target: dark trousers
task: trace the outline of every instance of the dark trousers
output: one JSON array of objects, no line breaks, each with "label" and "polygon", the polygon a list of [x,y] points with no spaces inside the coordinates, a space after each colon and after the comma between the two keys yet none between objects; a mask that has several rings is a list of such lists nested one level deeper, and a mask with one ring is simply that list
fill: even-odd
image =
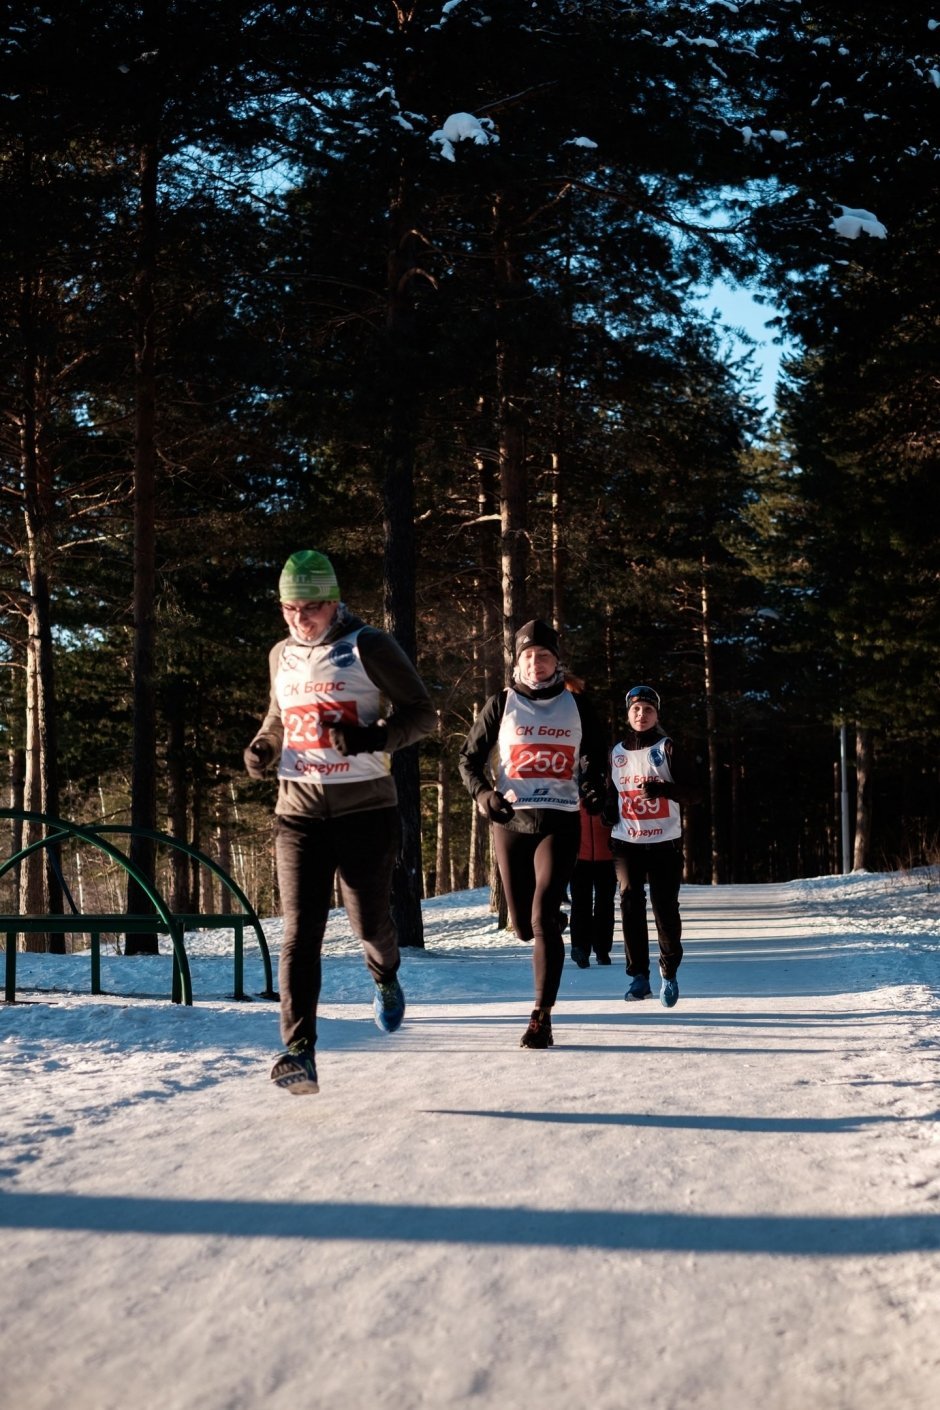
[{"label": "dark trousers", "polygon": [[650,975],[650,955],[645,886],[648,882],[650,900],[658,936],[660,973],[665,978],[674,978],[682,958],[681,934],[682,930],[678,899],[682,870],[681,843],[677,841],[645,844],[626,843],[613,838],[611,846],[620,893],[620,905],[627,975]]},{"label": "dark trousers", "polygon": [[612,949],[614,925],[614,898],[616,887],[614,863],[610,860],[588,861],[578,859],[575,864],[569,885],[570,901],[570,928],[571,944],[588,954],[593,950],[598,955],[609,955]]},{"label": "dark trousers", "polygon": [[560,926],[560,910],[575,861],[580,840],[579,816],[559,812],[548,835],[513,832],[496,824],[493,833],[495,854],[506,897],[509,914],[514,931],[521,940],[533,940],[534,1007],[551,1008],[556,1000],[565,958],[565,947]]},{"label": "dark trousers", "polygon": [[362,943],[366,965],[374,980],[382,983],[392,979],[400,966],[397,933],[390,914],[391,878],[400,843],[400,822],[397,808],[385,808],[326,818],[284,815],[275,818],[275,848],[283,927],[279,966],[281,1036],[286,1046],[300,1039],[316,1042],[316,1014],[321,985],[321,957],[323,937],[333,897],[334,879],[337,874],[350,928]]}]

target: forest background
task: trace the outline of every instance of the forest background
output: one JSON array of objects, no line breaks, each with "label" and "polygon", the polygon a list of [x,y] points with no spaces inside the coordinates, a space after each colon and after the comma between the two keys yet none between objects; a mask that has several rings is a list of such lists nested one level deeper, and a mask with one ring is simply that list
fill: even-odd
[{"label": "forest background", "polygon": [[[392,631],[417,661],[439,713],[438,735],[395,759],[406,832],[395,902],[406,942],[421,943],[420,895],[484,882],[487,841],[456,778],[455,754],[482,700],[505,682],[511,636],[530,615],[552,619],[563,635],[565,666],[584,679],[615,737],[627,686],[646,680],[662,693],[664,725],[699,759],[708,798],[685,820],[689,881],[772,881],[842,869],[841,792],[851,793],[852,866],[896,867],[938,854],[938,288],[938,22],[922,4],[644,3],[514,0],[295,5],[208,0],[3,4],[0,34],[0,460],[0,720],[13,809],[162,829],[217,856],[264,915],[277,907],[270,843],[271,785],[247,780],[240,756],[267,704],[266,652],[282,631],[275,584],[284,558],[301,546],[328,552],[352,610]],[[758,408],[753,362],[702,303],[714,280],[764,290],[788,350],[773,416]],[[65,882],[87,909],[115,909],[115,878],[76,855],[55,868],[48,848],[4,880],[0,907],[59,912]],[[130,855],[160,875],[176,910],[212,909],[209,883],[182,853],[163,860],[142,836]],[[10,823],[14,850],[31,835]]]}]

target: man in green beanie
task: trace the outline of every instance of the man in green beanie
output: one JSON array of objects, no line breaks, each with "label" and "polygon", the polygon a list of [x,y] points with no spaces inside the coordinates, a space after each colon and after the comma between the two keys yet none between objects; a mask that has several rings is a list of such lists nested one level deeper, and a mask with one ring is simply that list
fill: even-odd
[{"label": "man in green beanie", "polygon": [[244,754],[248,775],[258,779],[277,764],[278,796],[275,811],[275,850],[283,919],[279,972],[281,1034],[285,1047],[270,1073],[275,1084],[296,1095],[319,1091],[315,1057],[317,1007],[321,984],[321,950],[336,875],[352,930],[360,940],[374,985],[373,1010],[376,1023],[386,1033],[397,1031],[405,1013],[405,999],[397,975],[400,964],[398,938],[390,912],[391,877],[400,846],[400,824],[390,756],[394,750],[415,743],[436,727],[436,714],[425,687],[404,651],[388,633],[366,625],[345,607],[331,561],[318,551],[302,550],[290,555],[279,578],[280,604],[289,635],[269,652],[270,698],[267,715]]}]

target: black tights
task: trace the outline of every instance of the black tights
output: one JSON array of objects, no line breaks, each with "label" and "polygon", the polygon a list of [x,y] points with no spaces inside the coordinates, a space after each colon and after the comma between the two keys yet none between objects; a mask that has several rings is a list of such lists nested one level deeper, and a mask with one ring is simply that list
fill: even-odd
[{"label": "black tights", "polygon": [[514,931],[520,939],[533,941],[534,1007],[551,1008],[556,1000],[565,958],[565,947],[560,926],[560,910],[577,855],[580,836],[579,817],[558,812],[551,834],[535,834],[511,831],[498,825],[494,827],[494,849]]},{"label": "black tights", "polygon": [[276,817],[276,857],[283,926],[279,966],[281,1030],[285,1045],[304,1038],[315,1044],[317,1007],[321,984],[321,953],[323,937],[333,897],[334,877],[338,872],[342,897],[350,927],[361,942],[367,967],[375,982],[387,982],[396,975],[400,962],[397,933],[390,914],[390,892],[393,869],[399,848],[400,826],[397,808],[382,808],[328,818],[288,815]]},{"label": "black tights", "polygon": [[650,946],[645,889],[648,884],[659,946],[659,970],[664,979],[675,977],[683,955],[681,940],[682,926],[678,899],[683,865],[680,841],[645,844],[627,843],[614,839],[611,844],[620,892],[620,904],[627,975],[650,977]]}]

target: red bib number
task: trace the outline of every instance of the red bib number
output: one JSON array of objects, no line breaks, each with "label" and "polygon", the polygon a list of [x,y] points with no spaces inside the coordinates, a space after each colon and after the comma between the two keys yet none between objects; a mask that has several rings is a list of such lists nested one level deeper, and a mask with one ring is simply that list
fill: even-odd
[{"label": "red bib number", "polygon": [[515,744],[510,749],[506,769],[507,777],[523,779],[537,779],[546,778],[570,781],[574,776],[575,764],[575,751],[574,746],[526,744]]},{"label": "red bib number", "polygon": [[653,819],[668,817],[669,813],[668,800],[662,795],[650,799],[646,799],[640,796],[639,792],[631,792],[621,793],[621,814],[624,819],[640,820]]},{"label": "red bib number", "polygon": [[286,746],[297,751],[331,748],[328,729],[339,724],[354,724],[358,722],[356,702],[332,700],[318,701],[292,706],[285,710],[283,718]]}]

